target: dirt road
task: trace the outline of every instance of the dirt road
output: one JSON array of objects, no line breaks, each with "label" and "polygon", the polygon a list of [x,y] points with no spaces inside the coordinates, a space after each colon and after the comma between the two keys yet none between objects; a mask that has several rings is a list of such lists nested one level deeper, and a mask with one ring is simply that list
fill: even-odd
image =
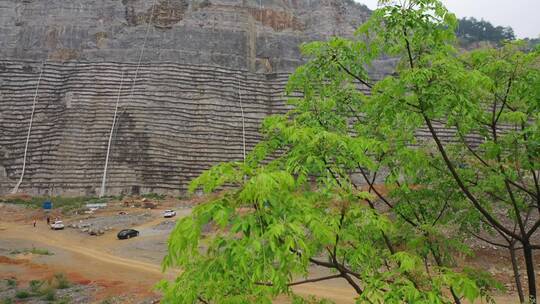
[{"label": "dirt road", "polygon": [[[100,237],[91,237],[71,230],[53,231],[42,225],[35,228],[27,224],[11,223],[3,226],[0,247],[6,246],[9,241],[9,247],[28,248],[28,247],[45,248],[55,253],[53,256],[38,259],[35,263],[39,264],[43,263],[53,272],[64,272],[71,276],[82,277],[88,281],[97,282],[105,286],[109,290],[108,295],[120,292],[150,295],[153,287],[162,278],[173,278],[174,272],[163,274],[159,263],[151,263],[135,258],[126,257],[126,251],[120,256],[112,252],[118,250],[118,246],[124,246],[129,247],[130,242],[136,242],[137,238],[123,241],[116,240],[115,233],[108,233]],[[353,303],[354,292],[337,279],[323,284],[312,284],[296,287],[295,291],[299,293],[331,298],[339,304]],[[156,219],[134,228],[143,230],[161,222],[163,219]],[[23,265],[29,266],[29,262]],[[278,303],[284,303],[281,299]]]},{"label": "dirt road", "polygon": [[[36,269],[53,273],[62,272],[74,279],[81,282],[91,282],[103,287],[101,293],[96,296],[96,300],[108,297],[128,294],[134,298],[151,297],[157,297],[156,292],[153,288],[158,281],[165,278],[171,280],[174,276],[174,272],[162,273],[160,262],[165,253],[168,231],[157,232],[151,228],[161,223],[165,220],[155,215],[152,219],[134,228],[141,231],[141,236],[133,239],[118,241],[116,237],[116,231],[109,231],[105,235],[98,237],[81,233],[73,229],[66,229],[62,231],[53,231],[47,228],[44,223],[39,223],[37,228],[33,228],[31,223],[19,222],[3,223],[0,227],[0,248],[45,248],[55,253],[51,256],[35,257],[16,266],[25,267],[35,273]],[[354,292],[344,280],[337,279],[329,281],[298,286],[293,289],[299,294],[310,295],[331,299],[337,304],[354,303]],[[514,296],[500,296],[496,298],[498,303],[517,303]],[[7,265],[10,260],[4,261],[0,260],[0,270],[4,269],[13,270],[13,265]],[[324,270],[314,269],[314,276],[321,276],[325,274]],[[287,300],[279,299],[275,303],[287,303]]]},{"label": "dirt road", "polygon": [[0,240],[0,249],[8,243],[10,248],[45,248],[55,254],[51,256],[41,257],[35,257],[20,266],[26,268],[28,274],[34,273],[36,267],[46,268],[51,273],[65,272],[70,279],[80,282],[94,283],[104,288],[101,293],[96,300],[121,294],[136,295],[147,297],[155,296],[154,285],[166,276],[161,272],[160,264],[152,264],[129,258],[120,257],[109,253],[110,248],[114,246],[109,238],[98,239],[68,231],[53,231],[42,227],[34,228],[30,226],[12,223],[9,228],[2,231],[2,240]]},{"label": "dirt road", "polygon": [[131,259],[123,258],[109,254],[105,248],[95,248],[94,243],[92,247],[82,244],[78,244],[69,238],[64,238],[65,234],[60,236],[59,232],[53,232],[52,230],[38,229],[34,229],[21,226],[5,230],[2,234],[2,239],[25,240],[36,244],[36,247],[50,247],[67,251],[80,258],[87,261],[98,261],[100,265],[108,271],[112,270],[121,272],[128,270],[131,272],[149,275],[161,276],[161,270],[159,266]]}]

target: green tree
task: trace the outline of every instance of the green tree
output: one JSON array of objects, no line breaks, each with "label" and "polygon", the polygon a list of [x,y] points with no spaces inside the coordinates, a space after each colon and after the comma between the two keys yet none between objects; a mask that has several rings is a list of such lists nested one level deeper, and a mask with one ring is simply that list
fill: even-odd
[{"label": "green tree", "polygon": [[[531,251],[540,247],[530,241],[540,226],[539,183],[540,150],[539,113],[540,87],[539,56],[538,52],[522,53],[517,45],[460,54],[454,49],[456,20],[437,0],[412,0],[395,4],[388,1],[358,31],[357,40],[339,38],[305,45],[302,51],[312,59],[292,75],[287,89],[290,96],[293,109],[286,114],[267,117],[262,126],[263,141],[256,146],[244,162],[223,163],[212,168],[191,183],[191,191],[201,188],[207,193],[215,192],[208,201],[195,208],[192,215],[181,220],[171,235],[164,268],[179,266],[182,270],[175,282],[161,282],[165,303],[268,303],[278,294],[288,294],[297,304],[309,301],[293,294],[291,286],[338,278],[344,280],[357,293],[357,303],[459,303],[464,299],[489,298],[489,291],[497,285],[485,273],[456,266],[455,252],[470,252],[461,240],[473,235],[509,249],[512,254],[520,250],[526,262],[530,300],[536,300],[534,264]],[[371,80],[367,70],[374,60],[384,56],[400,58],[393,75]],[[499,235],[506,243],[501,244],[482,235],[485,229]],[[328,276],[312,277],[313,266],[327,268]],[[212,232],[203,233],[210,225]]]},{"label": "green tree", "polygon": [[511,27],[493,26],[490,22],[483,20],[478,20],[473,17],[469,18],[465,18],[459,19],[456,34],[461,41],[466,44],[485,41],[490,42],[496,45],[499,45],[505,41],[514,40],[515,36],[513,29]]}]

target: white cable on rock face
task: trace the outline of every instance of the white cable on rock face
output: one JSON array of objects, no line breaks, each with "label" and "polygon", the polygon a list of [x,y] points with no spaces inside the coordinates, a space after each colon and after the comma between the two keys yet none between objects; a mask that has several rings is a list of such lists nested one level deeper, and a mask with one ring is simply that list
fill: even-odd
[{"label": "white cable on rock face", "polygon": [[[150,29],[151,24],[155,9],[156,4],[156,0],[153,0],[151,12],[149,17],[147,21],[146,30],[142,46],[140,52],[133,80],[132,85],[129,96],[129,100],[128,102],[132,101],[134,90],[145,49]],[[120,94],[120,90],[119,90],[115,112],[115,119],[113,122],[113,126],[111,130],[107,152],[106,161],[102,183],[100,193],[100,197],[103,197],[105,195],[106,175],[110,150],[111,149],[112,139],[116,137],[117,130],[120,124],[121,114],[116,122],[117,111],[119,104]],[[123,108],[122,114],[126,112],[127,106]],[[124,73],[122,73],[122,83],[123,81]]]},{"label": "white cable on rock face", "polygon": [[130,102],[131,101],[134,91],[135,84],[138,77],[138,74],[142,60],[146,45],[150,27],[154,13],[155,8],[156,0],[153,0],[151,12],[148,21],[147,19],[147,24],[146,31],[142,47],[140,53],[135,73],[131,90],[129,98]]},{"label": "white cable on rock face", "polygon": [[40,84],[45,66],[46,64],[46,59],[42,64],[34,96],[32,109],[27,135],[25,146],[23,159],[23,163],[21,175],[19,180],[15,186],[12,191],[12,195],[18,192],[19,188],[22,183],[24,177],[26,166],[27,153],[29,144],[29,140],[33,123],[33,122],[39,89]]},{"label": "white cable on rock face", "polygon": [[[151,12],[148,20],[147,21],[146,31],[141,49],[138,60],[131,88],[128,102],[132,100],[135,86],[137,80],[140,67],[145,49],[152,19],[154,14],[156,4],[156,0],[153,0]],[[123,108],[123,113],[127,110],[127,106]],[[120,120],[121,116],[120,116],[118,120],[118,125]]]},{"label": "white cable on rock face", "polygon": [[124,72],[122,72],[122,75],[120,85],[118,91],[116,104],[114,113],[113,120],[110,133],[107,150],[105,163],[104,170],[101,187],[99,198],[103,197],[105,194],[105,190],[107,171],[111,146],[113,134],[116,122],[117,115],[119,104],[120,98],[123,82],[124,76]]},{"label": "white cable on rock face", "polygon": [[243,106],[242,102],[242,98],[240,90],[240,80],[238,80],[238,93],[240,105],[242,120],[242,127],[243,147],[243,158],[245,163],[246,157],[246,143],[245,124],[245,120]]}]

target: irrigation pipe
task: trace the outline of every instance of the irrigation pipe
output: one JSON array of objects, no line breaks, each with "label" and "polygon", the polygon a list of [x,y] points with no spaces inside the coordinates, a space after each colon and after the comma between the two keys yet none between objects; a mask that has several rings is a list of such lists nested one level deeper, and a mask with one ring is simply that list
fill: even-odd
[{"label": "irrigation pipe", "polygon": [[242,97],[240,89],[240,80],[238,80],[238,93],[240,106],[242,119],[242,130],[243,150],[243,158],[245,163],[246,157],[246,142],[245,123],[245,119],[243,105],[242,101]]},{"label": "irrigation pipe", "polygon": [[15,186],[12,191],[12,195],[18,192],[19,188],[22,183],[24,176],[26,168],[27,153],[28,151],[29,142],[35,111],[39,89],[40,84],[42,77],[44,68],[46,64],[46,60],[42,64],[36,88],[34,95],[32,109],[26,140],[24,152],[23,161],[22,171],[19,180]]},{"label": "irrigation pipe", "polygon": [[[148,20],[147,21],[146,31],[145,35],[139,56],[131,88],[129,96],[129,100],[131,101],[133,97],[134,91],[140,68],[140,67],[145,49],[147,42],[149,32],[152,19],[152,18],[154,14],[156,4],[156,0],[153,0],[152,7],[152,9]],[[123,109],[123,113],[127,110],[127,106]],[[119,125],[121,116],[120,115],[117,125]]]},{"label": "irrigation pipe", "polygon": [[149,32],[151,23],[153,17],[156,4],[156,0],[153,0],[151,14],[150,12],[149,20],[147,20],[147,24],[145,36],[141,49],[133,81],[131,91],[129,96],[129,100],[131,100],[133,96],[135,86],[138,76],[139,71],[146,45]]},{"label": "irrigation pipe", "polygon": [[[118,117],[118,121],[116,120],[118,107],[119,107],[120,93],[122,87],[124,75],[124,71],[122,74],[122,79],[120,87],[118,94],[114,117],[109,138],[107,153],[101,187],[100,194],[99,196],[102,197],[105,195],[106,179],[107,170],[109,158],[110,151],[112,143],[112,139],[116,137],[121,116]],[[142,46],[140,52],[131,88],[129,96],[129,101],[131,101],[133,97],[134,91],[140,68],[145,49],[147,42],[151,24],[155,9],[156,4],[156,0],[153,0],[151,12],[148,20],[147,21],[146,30]],[[127,106],[123,110],[123,114],[126,110]]]},{"label": "irrigation pipe", "polygon": [[116,122],[117,115],[119,104],[121,93],[124,77],[124,72],[122,72],[122,75],[120,85],[118,91],[115,109],[108,143],[106,156],[102,181],[99,198],[100,197],[101,199],[105,194],[105,190],[107,173],[110,151],[111,145],[114,131]]}]

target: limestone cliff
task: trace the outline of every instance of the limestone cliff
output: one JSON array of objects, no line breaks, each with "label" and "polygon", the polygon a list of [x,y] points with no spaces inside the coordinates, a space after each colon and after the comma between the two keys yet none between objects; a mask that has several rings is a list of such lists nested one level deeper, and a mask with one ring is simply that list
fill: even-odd
[{"label": "limestone cliff", "polygon": [[307,41],[325,39],[332,35],[349,35],[369,16],[369,10],[349,0],[71,0],[0,0],[1,56],[7,58],[40,61],[46,58],[62,61],[111,62],[136,62],[147,30],[146,24],[150,25],[143,62],[169,62],[207,65],[250,70],[254,72],[291,71],[301,60],[297,44]]},{"label": "limestone cliff", "polygon": [[[243,106],[248,151],[259,139],[258,126],[266,115],[285,111],[283,88],[291,71],[303,61],[297,46],[302,42],[325,39],[333,35],[349,35],[369,16],[369,9],[346,0],[5,0],[0,0],[0,194],[9,192],[21,175],[24,150],[34,95],[42,65],[46,61],[39,87],[34,119],[28,147],[27,165],[20,191],[44,194],[95,195],[100,186],[111,125],[118,92],[120,97],[119,115],[113,138],[107,184],[107,194],[150,192],[182,193],[189,181],[203,170],[218,162],[241,159],[243,154],[242,111]],[[136,70],[143,44],[144,50],[134,86]]]}]

